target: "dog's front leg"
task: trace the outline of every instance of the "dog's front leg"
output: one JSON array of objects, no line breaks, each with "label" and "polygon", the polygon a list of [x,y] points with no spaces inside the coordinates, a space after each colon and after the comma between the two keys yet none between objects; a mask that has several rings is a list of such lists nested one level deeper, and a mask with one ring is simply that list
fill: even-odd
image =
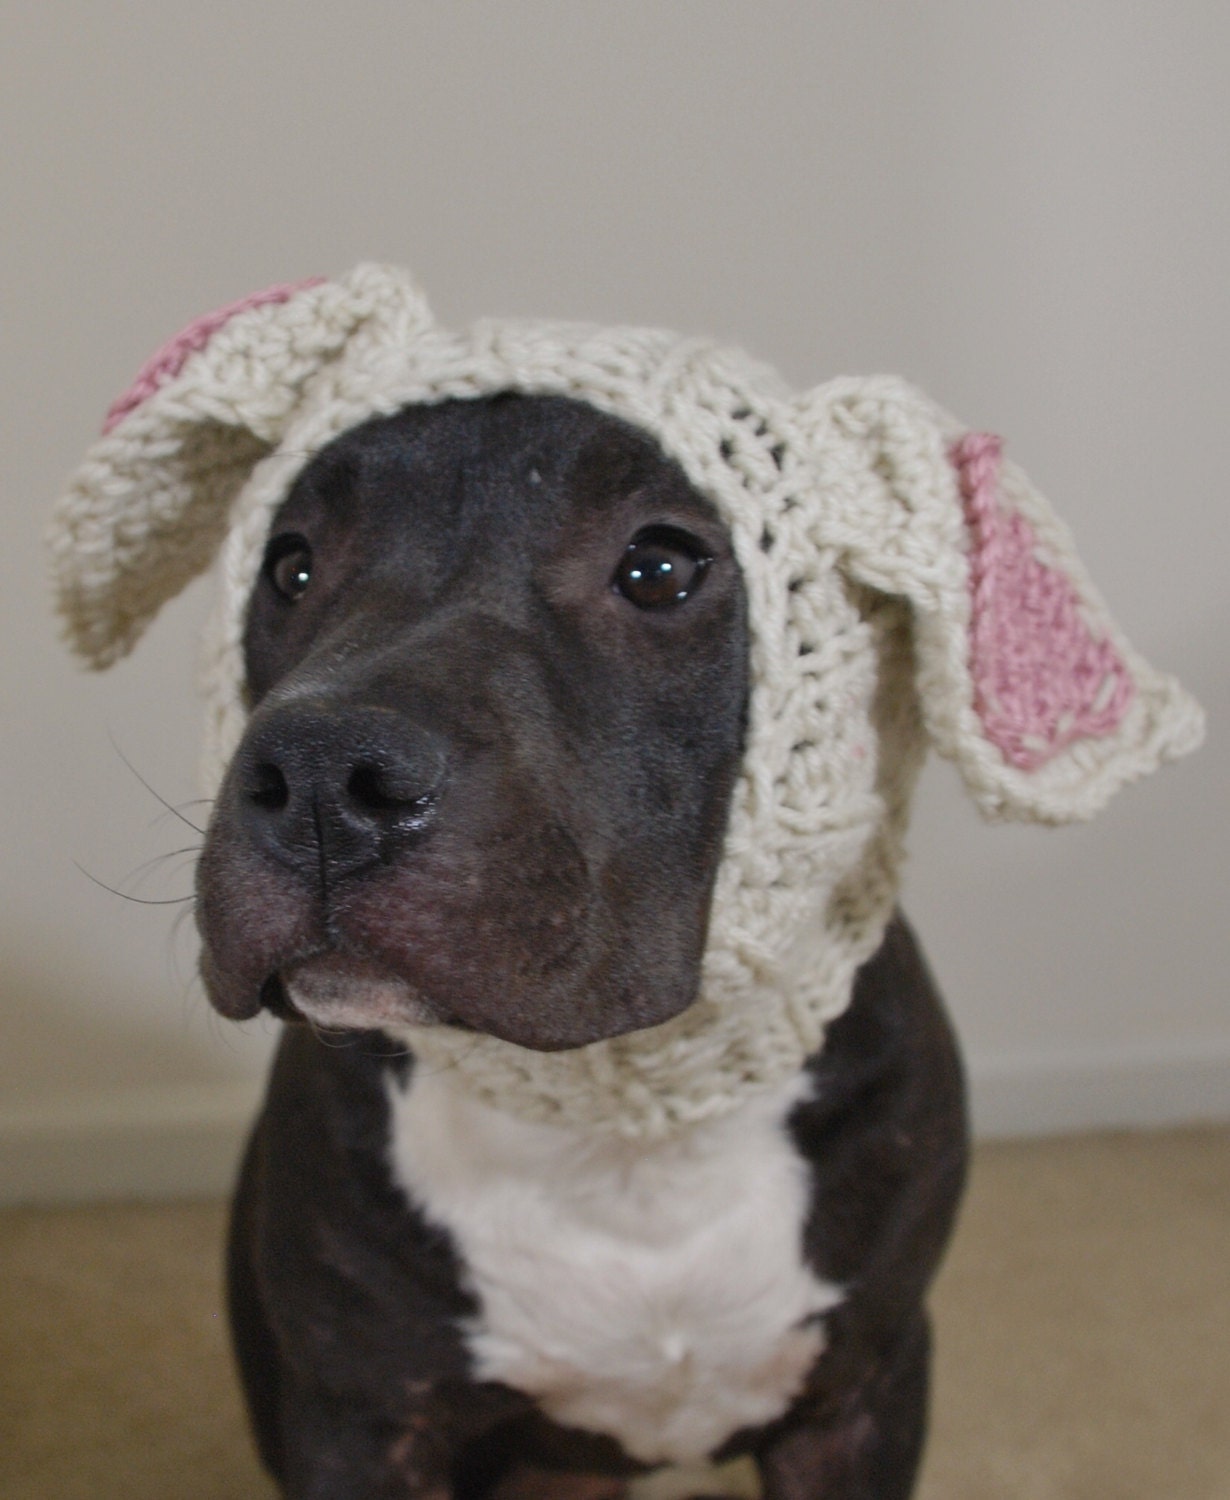
[{"label": "dog's front leg", "polygon": [[929,1328],[921,1313],[871,1380],[860,1387],[836,1412],[819,1415],[804,1408],[795,1420],[785,1422],[757,1453],[765,1500],[908,1500],[914,1487],[925,1434],[930,1346]]},{"label": "dog's front leg", "polygon": [[439,1432],[436,1412],[412,1409],[395,1425],[348,1406],[331,1394],[318,1397],[299,1391],[287,1392],[282,1412],[283,1460],[280,1480],[286,1500],[452,1500],[452,1456],[447,1439]]}]

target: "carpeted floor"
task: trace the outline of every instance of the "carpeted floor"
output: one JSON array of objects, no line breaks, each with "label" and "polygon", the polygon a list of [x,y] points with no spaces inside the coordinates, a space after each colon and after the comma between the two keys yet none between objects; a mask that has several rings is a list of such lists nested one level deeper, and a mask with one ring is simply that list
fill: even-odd
[{"label": "carpeted floor", "polygon": [[[935,1299],[939,1352],[932,1438],[918,1500],[1230,1500],[1230,1130],[1205,1130],[1150,1136],[1113,1136],[981,1148],[963,1222]],[[268,1500],[272,1494],[249,1451],[229,1365],[217,1270],[223,1209],[210,1204],[9,1211],[0,1215],[0,1495],[6,1500]]]}]

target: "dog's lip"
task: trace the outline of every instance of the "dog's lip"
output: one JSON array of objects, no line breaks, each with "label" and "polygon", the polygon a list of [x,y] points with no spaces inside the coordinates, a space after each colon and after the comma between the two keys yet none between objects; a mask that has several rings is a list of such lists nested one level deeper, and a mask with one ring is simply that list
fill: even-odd
[{"label": "dog's lip", "polygon": [[344,1029],[369,1029],[392,1024],[438,1024],[440,1019],[413,984],[383,963],[367,958],[330,950],[286,965],[275,976],[292,1012],[322,1027]]}]

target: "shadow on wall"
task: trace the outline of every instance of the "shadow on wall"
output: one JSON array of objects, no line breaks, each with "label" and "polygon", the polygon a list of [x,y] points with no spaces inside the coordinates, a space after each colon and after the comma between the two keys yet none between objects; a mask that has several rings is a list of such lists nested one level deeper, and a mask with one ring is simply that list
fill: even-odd
[{"label": "shadow on wall", "polygon": [[[1202,641],[1158,646],[1157,658],[1186,661],[1185,680],[1208,710],[1208,741],[1195,756],[1124,792],[1091,824],[1051,830],[987,825],[974,814],[949,768],[930,767],[919,792],[903,903],[920,932],[958,1026],[974,1083],[975,1123],[991,1134],[1224,1118],[1230,1105],[1230,1052],[1226,1037],[1226,974],[1207,939],[1225,920],[1225,889],[1200,875],[1199,860],[1226,819],[1225,759],[1218,743],[1230,716],[1223,665],[1209,643],[1220,636],[1214,629]],[[1020,1114],[1030,1097],[1047,1118]],[[1028,930],[1013,915],[1027,914]]]}]

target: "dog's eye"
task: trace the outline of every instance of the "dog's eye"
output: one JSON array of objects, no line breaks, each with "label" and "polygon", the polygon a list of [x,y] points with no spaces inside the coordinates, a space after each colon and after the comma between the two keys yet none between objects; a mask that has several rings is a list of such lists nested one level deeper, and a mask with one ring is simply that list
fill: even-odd
[{"label": "dog's eye", "polygon": [[262,571],[276,592],[287,601],[294,602],[304,594],[311,580],[312,562],[312,550],[306,539],[297,533],[287,533],[272,539],[267,548]]},{"label": "dog's eye", "polygon": [[698,587],[711,561],[700,542],[689,534],[670,527],[651,527],[637,534],[624,552],[613,581],[614,587],[637,607],[644,609],[658,609],[682,604]]}]

